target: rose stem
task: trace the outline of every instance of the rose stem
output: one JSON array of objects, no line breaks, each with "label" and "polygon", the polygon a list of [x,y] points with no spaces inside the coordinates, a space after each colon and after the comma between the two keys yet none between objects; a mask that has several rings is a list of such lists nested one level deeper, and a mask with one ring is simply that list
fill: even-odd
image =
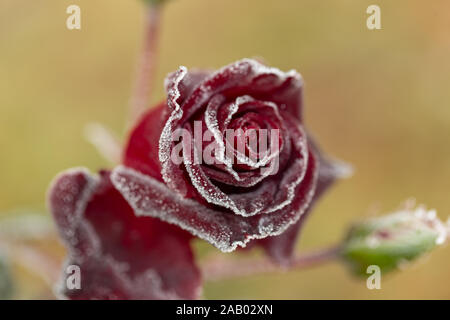
[{"label": "rose stem", "polygon": [[205,281],[215,281],[237,277],[275,272],[280,271],[288,271],[297,269],[301,269],[332,261],[339,257],[340,248],[337,246],[294,257],[291,263],[285,266],[273,263],[273,262],[266,258],[260,259],[245,259],[229,261],[224,261],[224,259],[212,259],[204,263],[202,267],[203,275]]},{"label": "rose stem", "polygon": [[129,126],[133,125],[144,112],[151,96],[155,71],[159,28],[161,17],[161,5],[149,4],[147,8],[146,16],[144,40],[141,57],[138,65],[133,93],[130,102]]}]

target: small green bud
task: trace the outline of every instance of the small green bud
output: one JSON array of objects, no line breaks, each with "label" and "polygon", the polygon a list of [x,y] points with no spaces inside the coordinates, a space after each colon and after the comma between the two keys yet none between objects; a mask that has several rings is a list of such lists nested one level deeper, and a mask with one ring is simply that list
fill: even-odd
[{"label": "small green bud", "polygon": [[11,298],[12,297],[13,289],[13,283],[11,275],[8,264],[5,257],[4,256],[0,254],[0,300],[6,300]]},{"label": "small green bud", "polygon": [[353,226],[349,232],[342,248],[342,256],[350,265],[355,273],[360,274],[366,274],[367,267],[371,265],[377,265],[384,273],[398,268],[405,262],[411,261],[428,252],[438,245],[443,244],[446,240],[449,233],[449,226],[441,222],[436,215],[436,211],[432,210],[426,210],[423,206],[412,210],[406,209],[385,216],[369,219]]}]

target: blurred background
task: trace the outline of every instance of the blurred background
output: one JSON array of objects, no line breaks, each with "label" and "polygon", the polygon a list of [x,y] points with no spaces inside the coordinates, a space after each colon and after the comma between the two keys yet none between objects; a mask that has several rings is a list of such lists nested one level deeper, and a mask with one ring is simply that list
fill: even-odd
[{"label": "blurred background", "polygon": [[[302,0],[172,0],[166,6],[163,16],[154,103],[164,98],[163,81],[166,74],[181,65],[189,67],[216,68],[244,57],[262,57],[269,64],[284,70],[297,69],[305,78],[305,114],[307,125],[327,152],[354,165],[355,176],[337,184],[317,207],[304,229],[298,249],[305,251],[339,241],[351,223],[369,214],[390,212],[411,196],[437,210],[441,218],[446,219],[450,212],[450,2],[445,0],[427,2],[416,0],[354,0],[326,1]],[[0,197],[0,228],[10,240],[19,233],[24,234],[28,244],[13,251],[19,257],[9,262],[15,281],[14,298],[52,298],[48,279],[39,276],[39,268],[55,270],[52,277],[58,277],[58,259],[64,255],[64,250],[54,238],[52,225],[45,207],[45,193],[51,179],[62,169],[83,165],[94,171],[109,165],[84,138],[83,131],[87,123],[99,121],[123,137],[128,104],[143,34],[143,7],[139,0],[59,0],[0,0]],[[206,283],[203,297],[213,299],[450,299],[450,250],[449,246],[439,248],[404,270],[382,277],[382,290],[367,290],[365,279],[354,278],[342,264],[337,262],[310,269]],[[81,6],[82,29],[70,31],[66,27],[66,9],[71,3]],[[382,30],[368,30],[366,8],[372,4],[380,5]],[[52,257],[47,261],[40,261],[27,250],[32,245]],[[203,256],[215,250],[208,244],[197,243],[198,255]],[[26,268],[16,261],[31,261],[34,268]],[[32,215],[32,220],[20,221],[21,214]],[[37,226],[45,236],[32,235]]]}]

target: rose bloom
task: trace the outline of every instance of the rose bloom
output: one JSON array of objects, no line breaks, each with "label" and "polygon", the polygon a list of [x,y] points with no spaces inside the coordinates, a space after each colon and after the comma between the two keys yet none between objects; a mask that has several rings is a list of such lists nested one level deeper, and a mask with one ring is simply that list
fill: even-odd
[{"label": "rose bloom", "polygon": [[[79,292],[61,292],[69,298],[126,298],[137,299],[194,298],[199,296],[200,276],[192,257],[189,241],[194,236],[205,240],[224,252],[230,252],[238,248],[261,246],[274,261],[281,264],[289,264],[300,229],[315,201],[336,179],[347,173],[346,167],[324,157],[303,126],[302,109],[302,77],[295,71],[283,72],[250,59],[245,59],[229,65],[215,72],[189,71],[184,67],[169,75],[165,82],[167,100],[145,113],[131,132],[124,152],[123,163],[110,172],[101,172],[99,177],[93,177],[83,170],[68,171],[57,178],[50,191],[50,207],[70,253],[68,263],[79,264],[83,272],[88,274]],[[255,149],[248,144],[247,133],[253,130],[266,130],[279,133],[270,137],[267,150]],[[194,129],[199,123],[203,134],[208,133],[211,139],[207,141],[194,141],[183,135],[176,142],[174,137],[180,129],[195,138]],[[212,145],[212,162],[193,161]],[[230,141],[225,137],[227,129],[240,133]],[[237,145],[245,147],[236,150]]]},{"label": "rose bloom", "polygon": [[[263,245],[270,255],[280,262],[286,262],[292,254],[293,245],[300,226],[312,204],[328,185],[344,172],[342,167],[324,158],[302,125],[302,77],[295,71],[283,72],[250,59],[245,59],[229,65],[213,73],[196,71],[190,72],[184,67],[169,75],[165,82],[167,101],[152,109],[145,115],[131,133],[124,157],[123,165],[112,171],[112,182],[138,215],[155,217],[175,225],[209,242],[224,252],[232,251],[238,247],[244,247],[253,240],[266,238]],[[278,153],[267,162],[267,157],[259,157],[257,162],[249,161],[243,165],[233,159],[239,157],[238,153],[226,149],[234,146],[224,140],[224,132],[229,129],[246,131],[252,129],[279,129]],[[178,164],[173,161],[173,149],[177,144],[171,139],[175,131],[181,128],[193,134],[194,121],[202,121],[204,131],[209,129],[217,146],[213,165],[193,162],[191,155],[183,154],[184,162]],[[273,161],[278,161],[276,173],[269,169]],[[195,152],[197,143],[187,150]]]}]

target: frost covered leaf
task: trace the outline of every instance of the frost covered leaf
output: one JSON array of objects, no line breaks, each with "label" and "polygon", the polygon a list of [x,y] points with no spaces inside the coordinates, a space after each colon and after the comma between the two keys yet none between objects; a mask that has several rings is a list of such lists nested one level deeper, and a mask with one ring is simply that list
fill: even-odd
[{"label": "frost covered leaf", "polygon": [[366,274],[366,270],[369,265],[378,265],[382,271],[387,272],[399,268],[405,263],[415,259],[430,251],[438,245],[442,244],[447,240],[449,233],[449,226],[440,221],[434,210],[427,210],[423,207],[419,207],[415,209],[404,209],[385,216],[370,219],[356,225],[351,229],[343,246],[342,256],[350,265],[355,273],[360,274]]},{"label": "frost covered leaf", "polygon": [[[98,177],[92,176],[84,169],[72,169],[61,174],[55,179],[49,192],[49,206],[69,253],[63,272],[63,278],[57,288],[59,296],[74,299],[191,299],[199,297],[201,286],[200,274],[193,260],[193,255],[189,244],[190,236],[182,230],[155,219],[147,217],[137,217],[131,208],[109,181],[109,172],[101,171]],[[81,288],[69,288],[66,281],[72,275],[66,272],[69,267],[74,265],[80,267],[81,277]]]},{"label": "frost covered leaf", "polygon": [[6,257],[0,253],[0,300],[6,300],[11,298],[13,293],[13,282],[12,277]]}]

